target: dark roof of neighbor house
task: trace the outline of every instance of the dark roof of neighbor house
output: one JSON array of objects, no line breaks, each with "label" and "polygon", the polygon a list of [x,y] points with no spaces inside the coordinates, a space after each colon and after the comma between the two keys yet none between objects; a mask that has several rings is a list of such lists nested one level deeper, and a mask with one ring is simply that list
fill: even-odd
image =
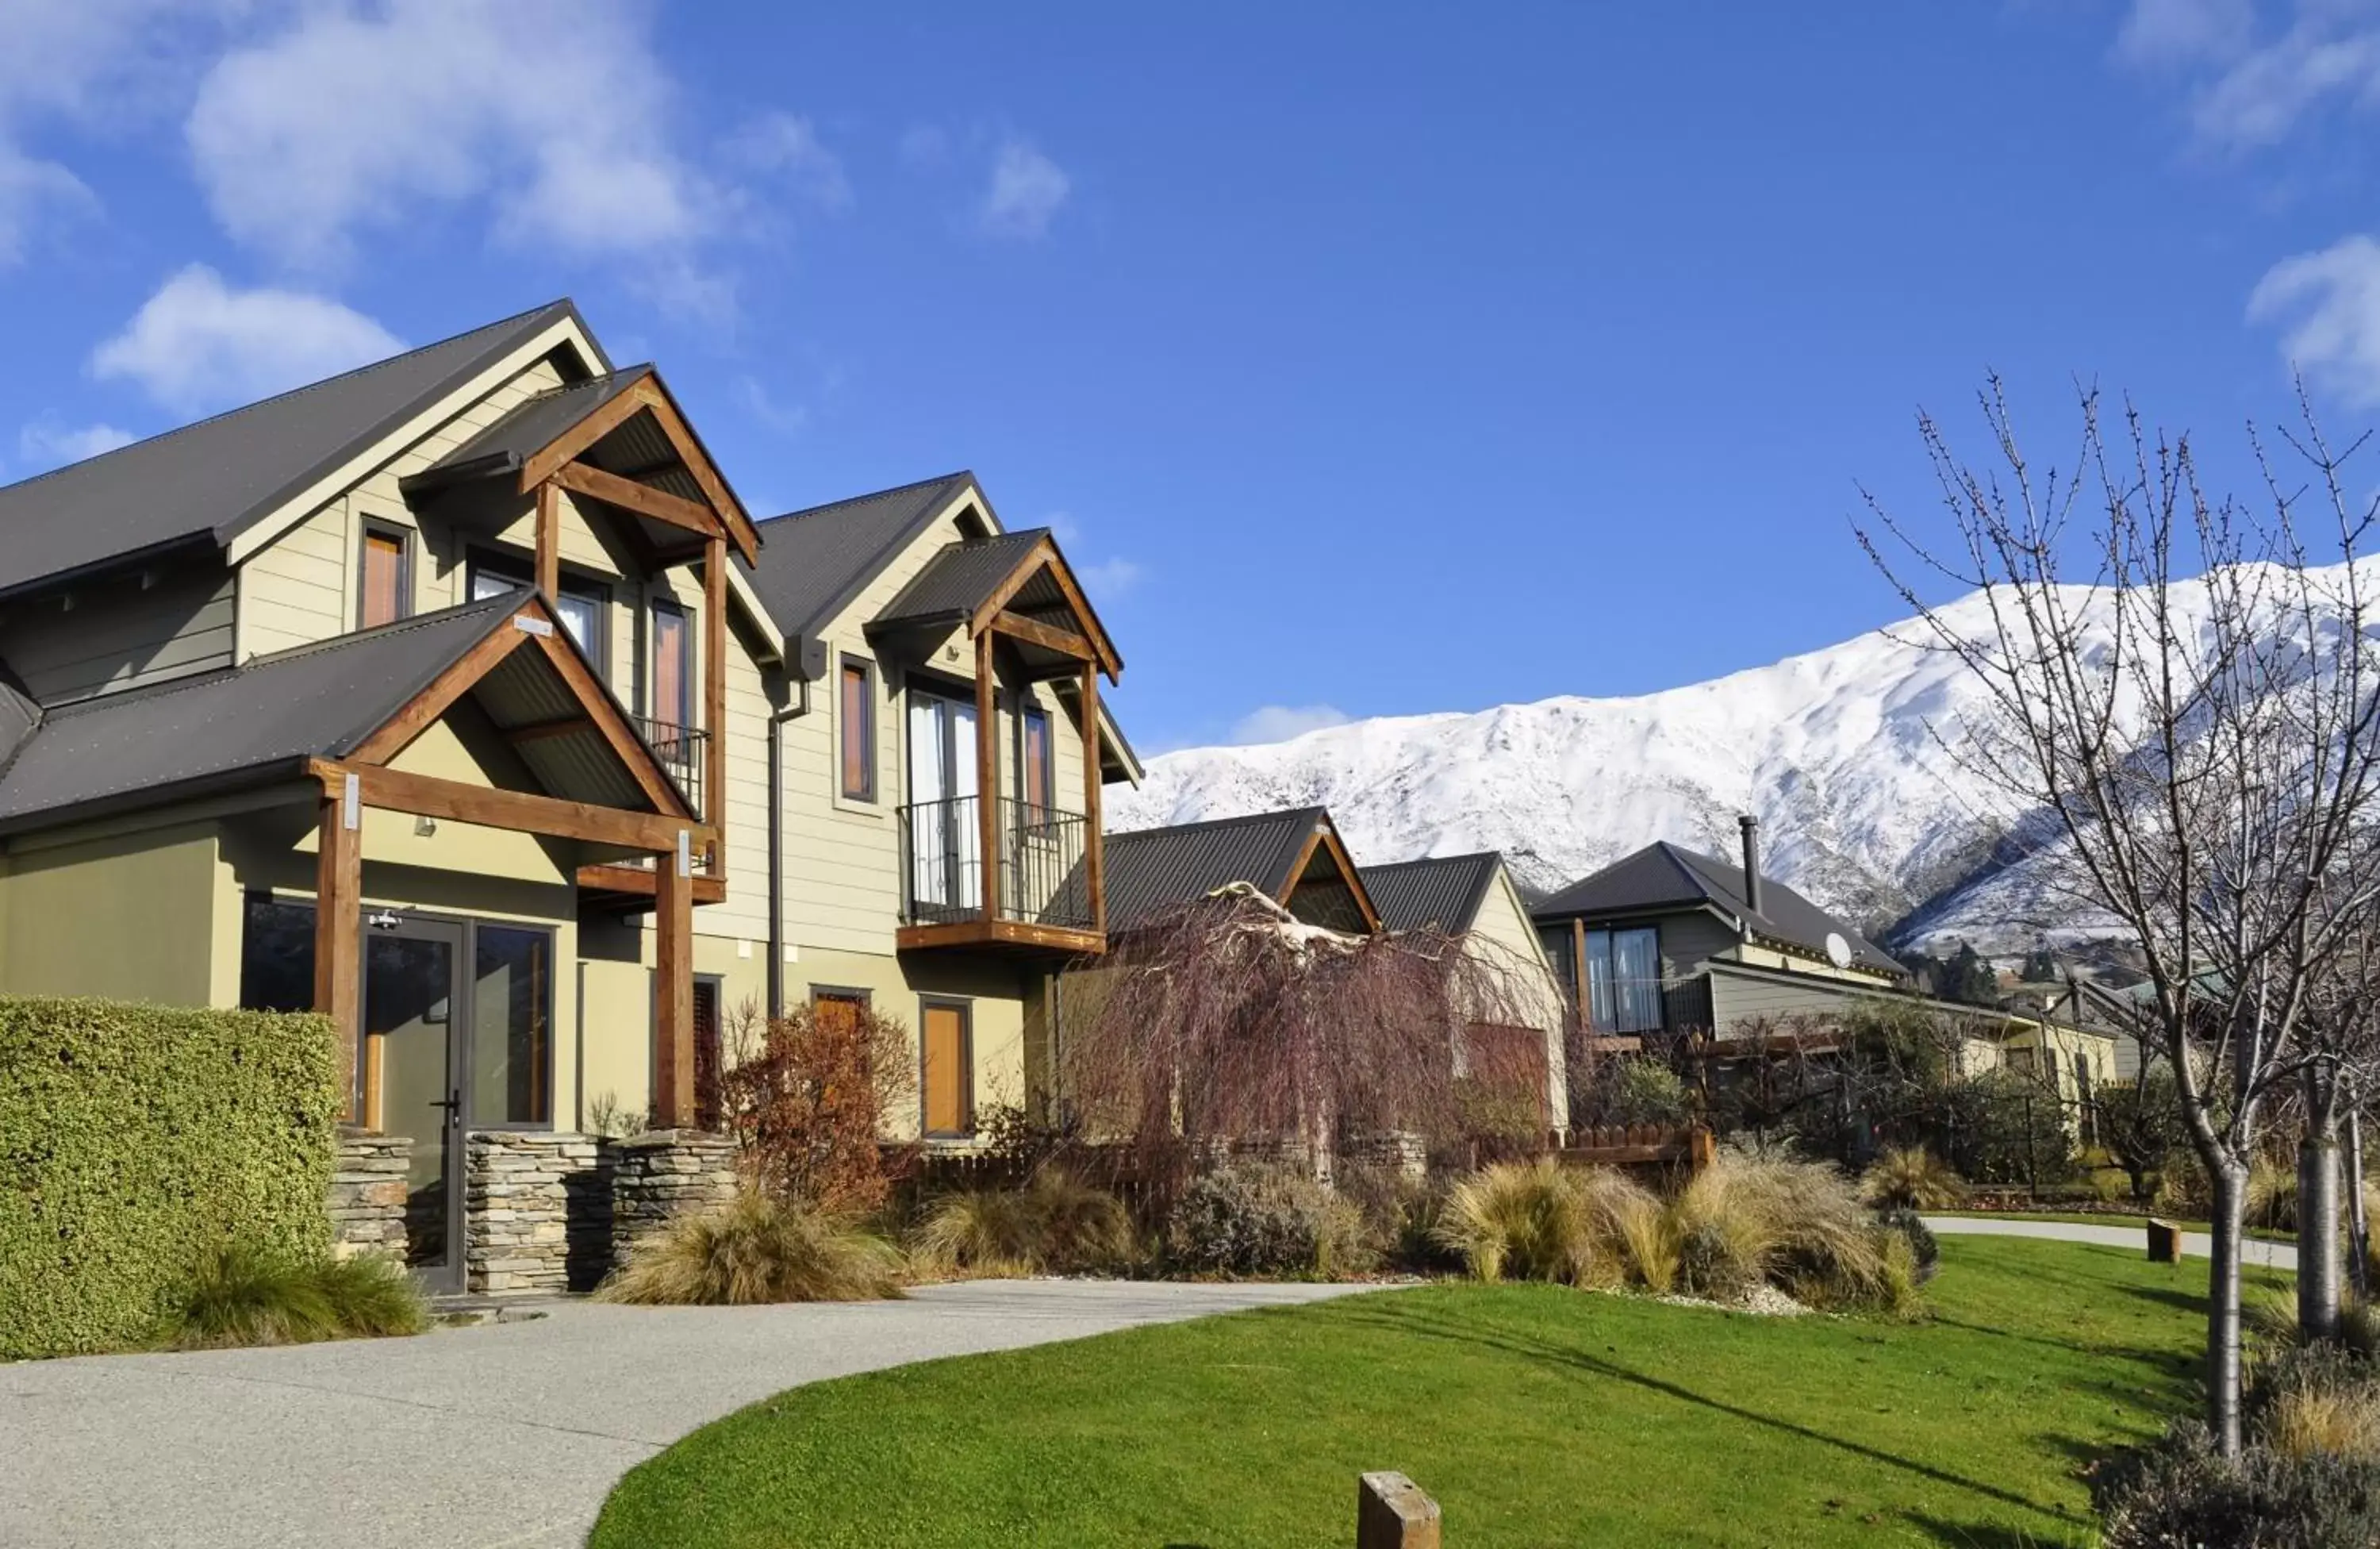
[{"label": "dark roof of neighbor house", "polygon": [[1500,854],[1494,851],[1460,856],[1425,859],[1362,868],[1365,884],[1384,926],[1394,931],[1435,929],[1452,936],[1470,930],[1503,861]]},{"label": "dark roof of neighbor house", "polygon": [[1049,535],[1048,529],[1030,529],[951,543],[938,551],[871,622],[872,626],[890,628],[968,619],[1016,570],[1019,565]]},{"label": "dark roof of neighbor house", "polygon": [[1192,902],[1233,882],[1247,882],[1279,901],[1293,881],[1291,873],[1317,825],[1330,823],[1326,809],[1311,807],[1106,835],[1104,842],[1104,880],[1109,930],[1113,933],[1132,930],[1169,909]]},{"label": "dark roof of neighbor house", "polygon": [[[297,774],[307,758],[346,756],[474,646],[505,624],[532,593],[517,591],[257,659],[235,668],[51,707],[0,768],[0,829],[133,798],[151,801],[170,791],[190,794]],[[589,736],[546,738],[563,746],[531,762],[531,773],[558,795],[625,806],[650,806],[612,754],[593,758],[567,745],[594,739]],[[475,692],[507,713],[506,724],[552,718],[576,705],[540,653],[516,650],[491,672]]]},{"label": "dark roof of neighbor house", "polygon": [[1828,933],[1840,933],[1851,947],[1854,965],[1899,976],[1902,971],[1893,958],[1850,926],[1773,877],[1762,876],[1762,910],[1754,912],[1744,898],[1741,866],[1661,841],[1629,855],[1542,900],[1531,912],[1538,920],[1617,914],[1673,908],[1715,907],[1742,920],[1756,935],[1823,957]]},{"label": "dark roof of neighbor house", "polygon": [[639,364],[536,395],[511,409],[482,432],[404,482],[408,494],[498,472],[516,472],[528,458],[551,445],[566,431],[653,373],[651,364]]},{"label": "dark roof of neighbor house", "polygon": [[759,563],[748,570],[755,592],[788,637],[815,636],[855,599],[870,579],[920,535],[963,491],[975,486],[974,475],[963,470],[896,488],[767,518],[759,525],[767,543]]},{"label": "dark roof of neighbor house", "polygon": [[0,771],[5,771],[17,749],[28,738],[40,724],[42,713],[37,703],[4,681],[0,681]]},{"label": "dark roof of neighbor house", "polygon": [[0,594],[145,554],[207,543],[221,547],[314,482],[557,321],[578,316],[565,299],[442,341],[0,489]]}]

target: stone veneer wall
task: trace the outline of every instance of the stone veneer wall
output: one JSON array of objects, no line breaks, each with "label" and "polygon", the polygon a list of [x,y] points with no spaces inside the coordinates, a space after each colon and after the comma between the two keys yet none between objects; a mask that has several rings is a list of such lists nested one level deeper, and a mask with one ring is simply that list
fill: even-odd
[{"label": "stone veneer wall", "polygon": [[689,1130],[658,1130],[619,1142],[611,1183],[613,1262],[624,1260],[631,1244],[639,1237],[676,1216],[729,1202],[736,1189],[733,1142],[723,1137]]},{"label": "stone veneer wall", "polygon": [[342,1260],[365,1252],[382,1252],[402,1262],[407,1256],[406,1215],[407,1201],[407,1172],[413,1141],[407,1137],[380,1135],[344,1126],[339,1129],[334,1172],[326,1198],[334,1257]]},{"label": "stone veneer wall", "polygon": [[472,1294],[523,1295],[591,1289],[611,1267],[613,1232],[613,1146],[588,1135],[536,1131],[485,1130],[468,1134],[466,1150],[466,1289]]}]

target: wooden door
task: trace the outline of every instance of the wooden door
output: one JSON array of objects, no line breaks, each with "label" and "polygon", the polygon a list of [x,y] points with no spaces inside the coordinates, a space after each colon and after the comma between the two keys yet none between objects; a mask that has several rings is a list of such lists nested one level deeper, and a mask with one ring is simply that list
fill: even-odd
[{"label": "wooden door", "polygon": [[972,1132],[969,1011],[964,1005],[929,1002],[922,1005],[921,1074],[924,1132],[930,1138],[960,1138]]}]

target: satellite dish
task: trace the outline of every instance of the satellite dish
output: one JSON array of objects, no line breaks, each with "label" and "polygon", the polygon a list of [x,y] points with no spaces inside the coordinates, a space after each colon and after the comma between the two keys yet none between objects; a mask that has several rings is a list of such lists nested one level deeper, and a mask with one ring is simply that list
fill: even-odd
[{"label": "satellite dish", "polygon": [[1852,965],[1853,958],[1852,951],[1847,939],[1839,933],[1829,932],[1825,940],[1825,951],[1829,961],[1839,969],[1847,969]]}]

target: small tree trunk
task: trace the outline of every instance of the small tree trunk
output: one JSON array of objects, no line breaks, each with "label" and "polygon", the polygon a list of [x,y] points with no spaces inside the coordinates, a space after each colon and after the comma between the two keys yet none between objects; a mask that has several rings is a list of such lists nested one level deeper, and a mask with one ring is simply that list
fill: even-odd
[{"label": "small tree trunk", "polygon": [[2241,1448],[2241,1261],[2248,1169],[2245,1163],[2228,1159],[2208,1170],[2213,1199],[2209,1288],[2206,1422],[2222,1457],[2237,1458]]},{"label": "small tree trunk", "polygon": [[2350,1104],[2347,1116],[2347,1152],[2349,1208],[2351,1229],[2349,1272],[2358,1302],[2367,1302],[2371,1295],[2369,1270],[2370,1233],[2364,1186],[2360,1105]]},{"label": "small tree trunk", "polygon": [[2338,1220],[2339,1147],[2333,1119],[2331,1134],[2317,1131],[2310,1116],[2308,1131],[2300,1142],[2298,1160],[2297,1245],[2298,1249],[2298,1312],[2301,1334],[2307,1342],[2335,1340],[2338,1333],[2340,1267]]}]

